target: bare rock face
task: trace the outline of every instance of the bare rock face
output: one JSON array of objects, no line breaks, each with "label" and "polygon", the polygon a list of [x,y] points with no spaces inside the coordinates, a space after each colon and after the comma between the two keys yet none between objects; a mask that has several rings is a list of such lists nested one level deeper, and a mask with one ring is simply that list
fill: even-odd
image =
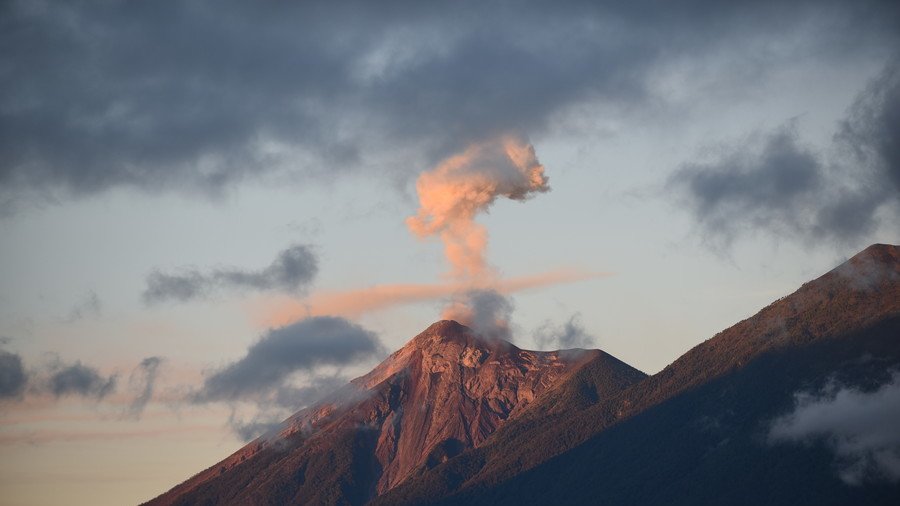
[{"label": "bare rock face", "polygon": [[442,321],[433,325],[369,374],[354,381],[358,386],[372,388],[386,381],[397,389],[396,404],[383,419],[375,454],[383,470],[376,489],[379,494],[391,488],[421,466],[430,467],[468,448],[477,447],[505,421],[521,412],[537,397],[581,361],[561,359],[558,352],[538,352],[522,350],[506,342],[480,340],[468,329],[452,321]]},{"label": "bare rock face", "polygon": [[[294,502],[360,504],[395,487],[417,473],[437,465],[470,448],[478,447],[501,425],[527,411],[529,406],[570,374],[604,354],[596,349],[543,352],[523,350],[505,341],[483,339],[456,321],[437,321],[370,372],[316,405],[298,412],[283,423],[279,432],[259,438],[223,461],[154,500],[150,504],[194,504],[203,502],[257,504]],[[623,370],[614,372],[626,384],[637,380],[634,370],[622,364]]]}]

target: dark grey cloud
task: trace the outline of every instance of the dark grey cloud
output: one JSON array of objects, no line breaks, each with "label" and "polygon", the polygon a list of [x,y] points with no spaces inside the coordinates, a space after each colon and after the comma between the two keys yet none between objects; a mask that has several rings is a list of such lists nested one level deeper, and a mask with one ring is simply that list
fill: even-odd
[{"label": "dark grey cloud", "polygon": [[147,404],[152,398],[160,366],[163,362],[162,357],[152,356],[142,360],[129,377],[129,386],[138,393],[129,406],[127,413],[130,417],[139,418]]},{"label": "dark grey cloud", "polygon": [[105,377],[96,369],[78,362],[66,364],[53,354],[50,362],[34,369],[26,369],[21,355],[0,349],[0,400],[9,399],[22,399],[25,394],[51,394],[56,397],[74,396],[93,397],[100,399],[113,392],[116,387],[117,375]]},{"label": "dark grey cloud", "polygon": [[772,423],[768,434],[770,443],[810,442],[824,439],[834,451],[840,478],[848,484],[858,485],[868,481],[886,480],[894,482],[900,481],[900,418],[900,373],[894,373],[891,380],[874,392],[865,392],[851,388],[843,388],[833,385],[818,393],[797,393],[794,411],[775,419]]},{"label": "dark grey cloud", "polygon": [[696,218],[706,230],[715,234],[729,236],[742,227],[786,228],[792,230],[801,224],[797,222],[822,184],[821,165],[816,155],[798,145],[796,126],[792,121],[774,133],[730,146],[714,154],[712,161],[684,164],[672,177],[669,185],[688,194]]},{"label": "dark grey cloud", "polygon": [[900,220],[900,148],[900,60],[893,60],[884,70],[858,97],[840,124],[832,147],[826,152],[817,152],[800,144],[796,120],[792,120],[776,131],[767,135],[756,134],[749,139],[720,147],[706,160],[685,163],[670,177],[667,188],[688,207],[709,239],[727,245],[740,234],[760,231],[782,235],[798,236],[808,240],[824,240],[848,243],[863,241],[879,224],[879,213],[883,210]]},{"label": "dark grey cloud", "polygon": [[0,349],[0,400],[20,397],[24,391],[28,378],[21,357],[17,354]]},{"label": "dark grey cloud", "polygon": [[885,188],[886,191],[900,192],[900,57],[897,57],[867,88],[857,99],[846,118],[842,123],[836,139],[855,155],[856,161],[861,165],[874,167],[878,173],[883,173],[892,184],[893,188]]},{"label": "dark grey cloud", "polygon": [[[75,396],[102,399],[116,391],[118,386],[118,374],[104,376],[98,369],[78,361],[71,363],[64,362],[54,354],[50,354],[50,361],[33,368],[26,368],[20,355],[0,349],[0,400],[9,399],[22,399],[24,395],[44,395],[49,394],[57,398]],[[156,381],[163,359],[159,357],[146,357],[130,374],[128,384],[135,396],[125,412],[131,418],[138,418],[146,405],[152,398]]]},{"label": "dark grey cloud", "polygon": [[212,270],[208,273],[202,273],[196,270],[183,270],[178,274],[168,274],[154,270],[146,279],[147,285],[141,297],[147,305],[172,300],[182,302],[205,297],[220,289],[276,290],[290,293],[294,293],[302,289],[312,281],[318,270],[318,260],[308,245],[294,245],[279,253],[276,259],[266,268],[256,271],[251,271],[234,268]]},{"label": "dark grey cloud", "polygon": [[57,397],[72,396],[94,397],[100,399],[113,392],[116,388],[117,376],[113,375],[105,377],[95,368],[84,365],[79,361],[69,365],[57,364],[46,382],[50,393]]},{"label": "dark grey cloud", "polygon": [[346,366],[377,358],[386,353],[375,334],[342,318],[334,317],[311,317],[286,326],[270,330],[249,347],[245,356],[217,371],[205,379],[202,388],[191,396],[192,402],[237,401],[243,400],[284,405],[295,405],[307,402],[320,393],[324,384],[321,378],[306,387],[294,387],[290,382],[292,374],[300,372],[311,374],[320,366]]},{"label": "dark grey cloud", "polygon": [[[426,164],[463,144],[501,132],[536,136],[569,107],[590,100],[626,107],[657,106],[664,99],[652,95],[658,65],[687,57],[705,61],[723,53],[751,78],[764,62],[810,56],[839,58],[862,51],[877,52],[897,41],[898,9],[892,2],[719,2],[708,0],[685,2],[495,2],[306,2],[267,4],[232,1],[35,2],[19,0],[0,5],[0,45],[5,48],[0,83],[0,207],[9,212],[31,199],[91,194],[115,187],[217,193],[231,184],[249,179],[284,177],[310,178],[369,165],[370,154],[389,153],[396,142],[415,147]],[[392,159],[390,166],[422,167]],[[796,45],[798,33],[810,40]]]},{"label": "dark grey cloud", "polygon": [[568,321],[561,326],[557,326],[548,321],[534,331],[533,338],[538,349],[563,349],[582,348],[587,349],[595,346],[595,338],[586,331],[581,322],[581,315],[576,313],[570,317]]},{"label": "dark grey cloud", "polygon": [[[311,317],[287,326],[270,330],[248,349],[245,356],[208,376],[201,388],[189,394],[188,401],[197,404],[213,402],[224,402],[232,405],[232,413],[227,424],[240,439],[248,441],[277,428],[283,420],[300,409],[328,396],[331,401],[343,401],[333,395],[350,380],[340,372],[340,368],[372,360],[386,355],[386,351],[375,334],[342,318],[334,317]],[[249,418],[238,414],[237,403],[250,404],[254,407]],[[330,367],[332,371],[324,374],[320,367]]]}]

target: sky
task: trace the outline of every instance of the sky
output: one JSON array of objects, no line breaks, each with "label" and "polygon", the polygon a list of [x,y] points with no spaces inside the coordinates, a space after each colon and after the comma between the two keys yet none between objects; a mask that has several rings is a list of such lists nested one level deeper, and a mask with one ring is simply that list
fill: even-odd
[{"label": "sky", "polygon": [[14,1],[0,4],[0,504],[128,504],[150,499],[224,457],[278,421],[370,368],[439,318],[456,318],[483,332],[531,349],[599,347],[647,373],[656,373],[687,350],[823,273],[873,242],[900,244],[900,6],[878,1],[764,2],[402,2]]}]

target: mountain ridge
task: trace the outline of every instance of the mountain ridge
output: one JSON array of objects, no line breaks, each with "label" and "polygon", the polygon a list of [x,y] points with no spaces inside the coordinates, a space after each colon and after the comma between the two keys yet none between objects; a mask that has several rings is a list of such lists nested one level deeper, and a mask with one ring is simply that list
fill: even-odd
[{"label": "mountain ridge", "polygon": [[[814,495],[820,503],[865,502],[889,504],[900,489],[871,487],[865,494],[844,490],[829,471],[827,448],[771,448],[759,443],[761,426],[792,403],[794,392],[822,384],[826,375],[869,386],[885,379],[886,367],[900,367],[900,247],[877,243],[743,320],[696,345],[658,373],[648,376],[600,350],[541,352],[523,350],[510,343],[482,338],[457,322],[445,320],[434,323],[370,371],[325,400],[288,417],[279,431],[254,442],[147,504],[264,504],[301,503],[352,504],[535,504],[558,501],[639,504],[679,499],[683,503],[747,502],[746,498],[784,505]],[[812,482],[820,491],[799,488],[759,463],[776,457],[796,468],[785,475]],[[783,493],[768,493],[760,478],[779,483]],[[740,464],[746,457],[755,468],[748,476]],[[727,472],[742,474],[741,480],[728,479]]]},{"label": "mountain ridge", "polygon": [[[900,312],[900,247],[877,243],[865,249],[838,266],[812,281],[805,283],[794,292],[773,302],[755,314],[693,347],[661,371],[611,397],[590,405],[573,417],[564,415],[519,419],[501,428],[493,436],[490,444],[467,452],[445,466],[437,468],[375,500],[374,504],[413,504],[428,503],[441,497],[452,497],[461,490],[482,490],[509,479],[577,446],[607,429],[666,400],[744,367],[755,358],[775,350],[803,346],[821,340],[837,337],[897,316]],[[461,496],[468,501],[475,500],[471,494]]]},{"label": "mountain ridge", "polygon": [[[389,490],[416,473],[450,459],[466,449],[479,446],[501,425],[525,412],[531,403],[573,372],[595,362],[611,378],[608,391],[644,378],[644,374],[598,350],[530,351],[501,340],[483,338],[456,321],[444,320],[434,323],[370,371],[326,399],[289,417],[276,431],[254,441],[220,462],[153,500],[147,504],[185,504],[227,502],[264,504],[276,499],[285,501],[362,503]],[[267,476],[258,482],[246,478],[252,468],[253,474]],[[319,461],[342,463],[336,467],[318,466]]]}]

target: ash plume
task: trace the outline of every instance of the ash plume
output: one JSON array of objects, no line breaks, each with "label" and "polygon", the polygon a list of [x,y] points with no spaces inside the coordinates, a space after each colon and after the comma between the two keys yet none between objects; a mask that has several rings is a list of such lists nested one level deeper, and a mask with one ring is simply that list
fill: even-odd
[{"label": "ash plume", "polygon": [[416,185],[420,206],[416,215],[407,218],[406,223],[412,233],[421,238],[436,236],[443,242],[445,256],[451,267],[450,275],[459,282],[460,288],[451,298],[443,313],[443,318],[456,320],[471,327],[485,337],[509,339],[509,319],[513,306],[510,300],[498,291],[489,287],[497,281],[497,276],[489,267],[485,258],[488,236],[486,228],[475,221],[478,214],[486,212],[497,199],[503,197],[511,200],[524,201],[538,193],[549,191],[548,180],[531,144],[516,136],[505,136],[470,145],[462,152],[444,160],[433,169],[420,175]]},{"label": "ash plume", "polygon": [[277,291],[288,293],[298,292],[310,284],[318,271],[318,260],[311,247],[304,245],[292,245],[279,253],[270,265],[260,270],[250,270],[235,268],[216,269],[208,273],[203,273],[193,269],[186,269],[177,274],[170,274],[155,270],[146,278],[147,287],[141,296],[145,304],[150,305],[168,301],[185,302],[206,297],[218,290],[228,289],[236,290]]},{"label": "ash plume", "polygon": [[473,281],[489,275],[485,256],[488,234],[484,226],[474,221],[477,215],[486,211],[500,197],[521,201],[525,200],[537,193],[549,191],[548,181],[531,145],[520,138],[508,136],[471,145],[461,153],[445,159],[432,170],[419,175],[416,186],[420,207],[416,215],[406,219],[410,231],[420,238],[438,236],[444,245],[444,253],[452,269],[450,274],[456,278]]},{"label": "ash plume", "polygon": [[510,326],[511,314],[514,308],[509,298],[494,290],[478,290],[471,290],[453,297],[442,313],[442,319],[454,320],[471,328],[481,336],[491,339],[511,340]]}]

